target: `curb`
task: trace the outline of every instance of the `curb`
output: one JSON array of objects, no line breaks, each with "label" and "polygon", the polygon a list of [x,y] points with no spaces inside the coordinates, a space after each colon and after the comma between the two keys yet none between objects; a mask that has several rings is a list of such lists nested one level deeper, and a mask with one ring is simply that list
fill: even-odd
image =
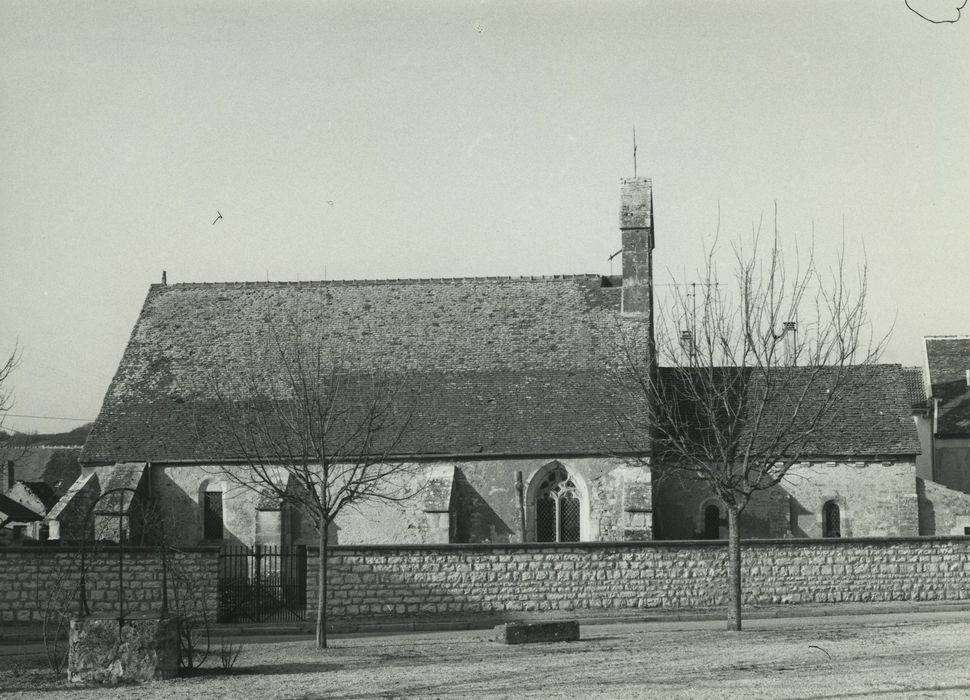
[{"label": "curb", "polygon": [[[599,625],[671,622],[703,622],[725,620],[725,611],[707,609],[681,612],[625,613],[606,614],[564,610],[538,613],[475,616],[446,619],[416,619],[404,620],[382,619],[356,622],[350,621],[335,621],[329,625],[328,634],[338,635],[359,634],[402,634],[420,632],[487,630],[504,623],[515,621],[538,621],[568,618],[577,620],[580,625]],[[747,610],[742,612],[743,620],[780,619],[901,614],[941,613],[970,611],[970,600],[962,601],[925,603],[911,602],[892,604],[852,604],[845,606],[796,606]],[[243,636],[313,636],[316,622],[310,620],[288,624],[261,623],[239,624],[218,624],[210,628],[210,639]],[[21,624],[0,631],[0,645],[43,642],[43,635],[36,626],[29,624]]]}]

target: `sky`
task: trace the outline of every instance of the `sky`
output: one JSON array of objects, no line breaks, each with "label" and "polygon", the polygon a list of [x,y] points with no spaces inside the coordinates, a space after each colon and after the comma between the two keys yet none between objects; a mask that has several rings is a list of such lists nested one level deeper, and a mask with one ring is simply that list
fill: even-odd
[{"label": "sky", "polygon": [[167,271],[168,282],[252,281],[610,273],[609,255],[618,250],[619,179],[633,174],[632,130],[636,127],[637,173],[654,179],[657,283],[690,279],[719,225],[721,240],[741,239],[777,205],[780,235],[792,243],[813,242],[822,259],[844,245],[849,263],[868,262],[872,323],[893,333],[884,360],[920,366],[923,335],[970,333],[970,17],[954,21],[959,1],[909,0],[931,23],[899,1],[549,2],[350,2],[16,2],[0,0],[0,355],[19,347],[23,361],[9,383],[17,401],[5,426],[21,431],[64,431],[96,416],[148,290]]}]

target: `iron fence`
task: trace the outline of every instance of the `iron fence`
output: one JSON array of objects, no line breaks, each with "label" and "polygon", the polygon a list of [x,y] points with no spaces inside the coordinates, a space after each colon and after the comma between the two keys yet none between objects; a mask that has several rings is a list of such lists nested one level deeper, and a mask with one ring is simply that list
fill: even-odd
[{"label": "iron fence", "polygon": [[306,615],[306,602],[307,555],[305,546],[277,547],[273,546],[225,547],[220,554],[220,601],[218,618],[220,622],[279,622],[304,620]]}]

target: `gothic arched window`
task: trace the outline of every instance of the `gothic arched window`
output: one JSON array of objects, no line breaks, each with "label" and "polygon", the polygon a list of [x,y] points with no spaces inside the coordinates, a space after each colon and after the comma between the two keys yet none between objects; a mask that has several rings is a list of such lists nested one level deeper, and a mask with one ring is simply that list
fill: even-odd
[{"label": "gothic arched window", "polygon": [[535,502],[536,520],[536,539],[540,542],[578,542],[580,538],[580,498],[577,486],[563,466],[559,465],[548,472],[538,488]]},{"label": "gothic arched window", "polygon": [[829,501],[824,504],[822,513],[823,521],[823,537],[828,538],[837,538],[841,537],[841,517],[839,505],[834,501]]}]

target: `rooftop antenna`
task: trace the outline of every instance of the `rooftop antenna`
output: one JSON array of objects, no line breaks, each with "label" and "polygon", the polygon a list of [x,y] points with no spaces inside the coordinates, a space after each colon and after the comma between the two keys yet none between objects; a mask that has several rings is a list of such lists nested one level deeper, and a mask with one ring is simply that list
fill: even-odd
[{"label": "rooftop antenna", "polygon": [[608,257],[608,260],[610,264],[610,276],[614,275],[613,274],[613,260],[624,251],[622,248]]},{"label": "rooftop antenna", "polygon": [[636,137],[635,124],[633,127],[633,154],[634,174],[634,178],[638,177],[637,176],[637,150]]}]

